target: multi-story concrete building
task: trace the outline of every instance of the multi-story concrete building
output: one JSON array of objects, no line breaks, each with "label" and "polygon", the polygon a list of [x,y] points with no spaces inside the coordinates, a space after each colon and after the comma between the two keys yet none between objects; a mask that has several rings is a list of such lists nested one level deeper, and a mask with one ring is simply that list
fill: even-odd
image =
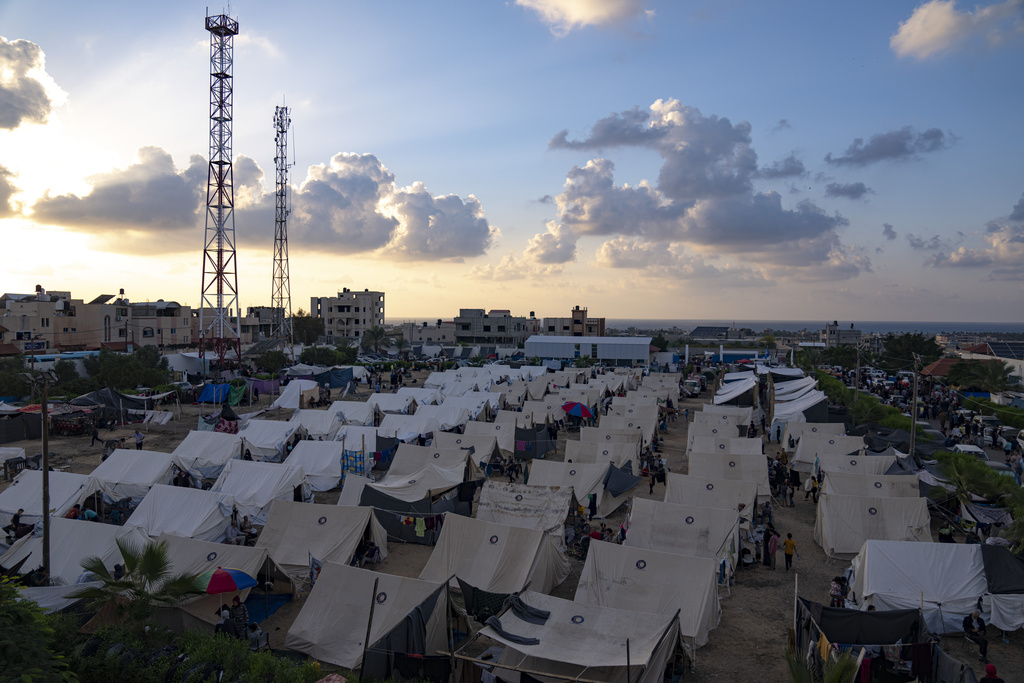
[{"label": "multi-story concrete building", "polygon": [[572,309],[570,318],[543,318],[542,332],[548,336],[588,336],[605,336],[605,318],[592,318],[588,316],[588,308],[576,306]]},{"label": "multi-story concrete building", "polygon": [[375,326],[383,326],[385,317],[385,292],[365,290],[358,292],[345,288],[335,297],[311,297],[310,315],[324,320],[324,336],[328,344],[335,344],[341,339],[349,339],[360,340],[367,330]]},{"label": "multi-story concrete building", "polygon": [[411,322],[403,323],[401,327],[403,337],[412,344],[445,345],[453,345],[456,339],[455,334],[456,329],[454,321],[446,321],[438,320],[432,325],[425,322],[419,324]]},{"label": "multi-story concrete building", "polygon": [[826,328],[820,334],[820,341],[824,342],[827,348],[836,347],[844,345],[856,345],[861,342],[862,332],[854,328],[852,322],[849,329],[840,329],[838,322],[835,321],[831,324],[826,324]]},{"label": "multi-story concrete building", "polygon": [[512,316],[509,310],[498,309],[487,312],[483,309],[460,309],[459,316],[454,319],[456,343],[499,345],[516,345],[524,343],[526,339],[540,331],[541,321],[531,312],[529,317]]}]

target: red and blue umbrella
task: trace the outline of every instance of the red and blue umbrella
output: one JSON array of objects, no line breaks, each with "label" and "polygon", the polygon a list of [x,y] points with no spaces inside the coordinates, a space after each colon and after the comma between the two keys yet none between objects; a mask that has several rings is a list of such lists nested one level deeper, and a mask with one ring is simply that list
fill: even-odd
[{"label": "red and blue umbrella", "polygon": [[256,586],[257,582],[256,578],[239,569],[218,567],[217,569],[203,573],[200,577],[201,585],[205,586],[205,593],[210,594],[217,594],[228,593],[242,590]]},{"label": "red and blue umbrella", "polygon": [[562,405],[562,409],[566,414],[583,418],[589,418],[593,417],[593,414],[587,406],[578,402],[568,402]]}]

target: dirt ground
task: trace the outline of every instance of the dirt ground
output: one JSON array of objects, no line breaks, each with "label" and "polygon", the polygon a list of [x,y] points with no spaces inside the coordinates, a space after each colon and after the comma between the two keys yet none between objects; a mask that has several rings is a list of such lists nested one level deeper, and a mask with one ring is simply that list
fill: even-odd
[{"label": "dirt ground", "polygon": [[[738,572],[729,592],[721,588],[722,622],[710,633],[709,643],[698,651],[694,671],[685,673],[689,681],[784,681],[789,679],[782,653],[793,618],[795,593],[827,604],[831,578],[842,573],[848,563],[829,560],[813,540],[815,505],[800,492],[796,495],[794,508],[775,507],[774,524],[783,537],[792,532],[800,558],[794,561],[794,571],[786,572],[780,547],[775,572],[762,566]],[[209,406],[181,405],[180,415],[166,425],[143,426],[145,450],[171,452],[195,426],[198,415],[210,413]],[[89,446],[89,436],[50,438],[51,467],[69,466],[71,472],[90,473],[100,462],[102,444]],[[1001,677],[1008,681],[1024,680],[1024,636],[1019,631],[1001,636],[997,630],[990,629],[989,660],[997,665]],[[380,572],[416,578],[426,563],[432,548],[426,546],[390,542],[389,557],[376,567]],[[669,424],[662,451],[671,472],[687,473],[686,447],[687,425],[683,418]],[[283,647],[286,632],[303,606],[307,593],[303,593],[262,624],[274,649]],[[942,645],[949,653],[971,665],[980,680],[985,670],[977,661],[977,651],[964,649],[961,637],[943,637]],[[572,600],[583,564],[571,559],[572,573],[552,594]],[[131,446],[134,427],[102,431],[102,439],[126,437]],[[636,496],[663,500],[665,490],[661,483],[650,496],[646,483],[636,488]],[[29,456],[42,450],[38,440],[4,444],[24,448]],[[707,400],[707,391],[701,399],[687,399],[680,409],[690,408],[691,416]],[[339,491],[315,494],[317,503],[336,504]],[[548,459],[564,460],[566,432],[559,433],[559,448]],[[615,529],[627,513],[622,507],[606,520]],[[262,418],[288,420],[292,410],[269,412]],[[428,373],[415,373],[418,387]],[[236,412],[243,413],[259,409],[242,406]],[[768,444],[768,452],[773,455],[778,445]],[[265,408],[273,397],[260,397]],[[365,390],[356,400],[367,398]],[[933,534],[937,540],[937,527],[933,524]]]}]

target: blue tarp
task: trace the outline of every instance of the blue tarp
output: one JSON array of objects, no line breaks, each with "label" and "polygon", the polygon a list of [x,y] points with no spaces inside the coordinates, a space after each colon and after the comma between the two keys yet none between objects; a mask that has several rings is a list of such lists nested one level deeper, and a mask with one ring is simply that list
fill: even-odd
[{"label": "blue tarp", "polygon": [[313,378],[318,384],[322,386],[326,384],[333,389],[346,387],[354,378],[352,368],[331,368],[324,372],[313,376]]},{"label": "blue tarp", "polygon": [[247,608],[250,622],[261,623],[293,599],[290,593],[280,594],[275,593],[268,595],[252,591],[244,603]]},{"label": "blue tarp", "polygon": [[229,384],[206,384],[198,400],[201,403],[222,403],[226,401],[231,387]]}]

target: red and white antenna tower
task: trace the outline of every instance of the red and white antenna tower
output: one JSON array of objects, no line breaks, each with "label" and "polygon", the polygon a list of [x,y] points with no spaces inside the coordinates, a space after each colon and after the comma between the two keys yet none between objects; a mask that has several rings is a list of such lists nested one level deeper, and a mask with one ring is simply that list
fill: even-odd
[{"label": "red and white antenna tower", "polygon": [[[209,356],[222,366],[240,362],[239,308],[235,238],[232,153],[233,65],[233,37],[238,34],[238,22],[226,15],[206,16],[205,25],[210,34],[210,141],[201,299],[199,321],[201,360]],[[230,349],[235,351],[234,357],[229,356]]]}]

